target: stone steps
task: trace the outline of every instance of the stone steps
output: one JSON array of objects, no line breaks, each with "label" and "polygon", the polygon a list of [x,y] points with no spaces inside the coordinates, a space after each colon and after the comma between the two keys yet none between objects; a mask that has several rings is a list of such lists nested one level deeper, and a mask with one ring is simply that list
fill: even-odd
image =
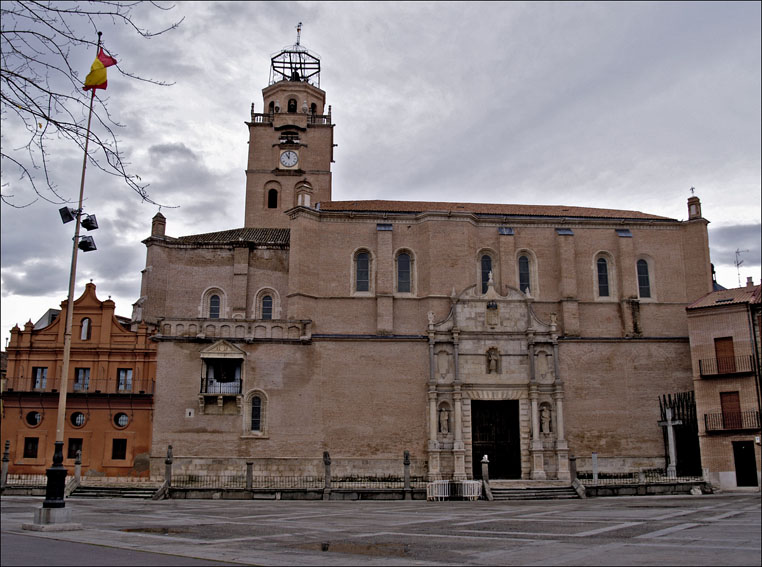
[{"label": "stone steps", "polygon": [[502,488],[491,488],[492,493],[495,501],[518,500],[531,500],[550,499],[554,500],[563,499],[575,499],[579,497],[575,490],[569,485],[563,487],[559,486],[550,487]]},{"label": "stone steps", "polygon": [[80,486],[71,493],[70,497],[79,498],[124,498],[151,499],[158,488],[146,486],[141,487],[137,486],[108,486],[102,485],[100,486]]}]

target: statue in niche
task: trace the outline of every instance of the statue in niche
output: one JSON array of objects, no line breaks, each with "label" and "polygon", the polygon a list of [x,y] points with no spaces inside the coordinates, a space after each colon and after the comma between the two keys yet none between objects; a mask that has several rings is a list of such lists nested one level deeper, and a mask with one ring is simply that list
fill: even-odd
[{"label": "statue in niche", "polygon": [[439,412],[439,423],[440,433],[445,435],[449,433],[449,412],[446,408],[441,408]]},{"label": "statue in niche", "polygon": [[487,351],[487,373],[499,373],[499,355],[497,349],[492,348]]},{"label": "statue in niche", "polygon": [[548,434],[550,433],[551,413],[549,407],[545,405],[541,409],[540,415],[541,425],[541,432]]}]

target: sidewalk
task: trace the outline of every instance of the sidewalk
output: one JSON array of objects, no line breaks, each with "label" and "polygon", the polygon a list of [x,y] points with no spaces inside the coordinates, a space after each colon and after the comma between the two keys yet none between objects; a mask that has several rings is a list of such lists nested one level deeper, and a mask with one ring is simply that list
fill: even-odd
[{"label": "sidewalk", "polygon": [[[668,565],[760,565],[760,497],[759,493],[692,496],[635,497],[556,501],[487,502],[339,502],[182,500],[151,501],[122,499],[68,499],[73,521],[83,524],[82,531],[40,532],[21,530],[21,525],[32,521],[34,508],[41,506],[42,498],[2,496],[1,504],[3,544],[2,565],[35,564],[64,564],[65,555],[76,554],[70,565],[175,565],[182,564],[313,565]],[[97,562],[88,562],[95,552]],[[142,556],[139,552],[163,555]],[[55,551],[65,544],[73,547]],[[191,564],[190,558],[203,561]]]}]

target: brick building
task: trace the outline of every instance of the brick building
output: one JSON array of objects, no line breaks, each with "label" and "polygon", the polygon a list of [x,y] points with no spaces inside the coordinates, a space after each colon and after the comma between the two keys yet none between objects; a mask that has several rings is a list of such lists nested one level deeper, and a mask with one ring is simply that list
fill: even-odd
[{"label": "brick building", "polygon": [[[94,284],[88,283],[82,296],[74,301],[70,372],[67,382],[66,418],[64,432],[64,465],[73,470],[77,449],[82,451],[82,472],[92,476],[147,476],[149,471],[156,344],[149,340],[149,331],[147,325],[138,325],[131,331],[129,319],[115,316],[115,303],[109,299],[102,301],[97,298]],[[63,357],[67,301],[62,301],[60,310],[49,310],[35,326],[30,320],[22,330],[17,326],[13,327],[7,349],[8,367],[2,399],[2,439],[11,441],[9,472],[16,474],[42,474],[52,465]]]},{"label": "brick building", "polygon": [[693,388],[685,307],[713,289],[707,232],[698,197],[689,198],[687,222],[641,212],[582,207],[394,201],[331,201],[333,126],[319,82],[320,61],[298,44],[273,57],[270,83],[263,91],[263,113],[250,113],[244,227],[219,232],[176,237],[167,235],[167,218],[154,216],[141,290],[132,319],[159,326],[152,469],[160,474],[167,445],[172,444],[178,470],[242,470],[244,461],[254,461],[255,471],[282,474],[319,474],[324,450],[332,455],[334,475],[399,474],[403,450],[410,450],[413,474],[431,478],[468,478],[480,475],[479,460],[488,454],[493,478],[569,479],[569,453],[577,455],[578,468],[590,470],[590,454],[597,451],[602,472],[665,467],[658,397]]},{"label": "brick building", "polygon": [[762,313],[761,292],[762,286],[753,284],[750,277],[745,287],[713,292],[692,303],[687,309],[695,394],[699,428],[699,437],[703,466],[708,469],[712,483],[722,488],[756,487],[760,485],[760,366],[760,332]]}]

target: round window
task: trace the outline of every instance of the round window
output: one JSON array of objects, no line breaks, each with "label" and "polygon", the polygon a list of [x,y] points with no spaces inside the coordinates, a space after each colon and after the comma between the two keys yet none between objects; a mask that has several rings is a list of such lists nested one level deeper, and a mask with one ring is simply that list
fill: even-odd
[{"label": "round window", "polygon": [[127,414],[123,413],[119,413],[114,416],[114,424],[118,427],[123,428],[127,426],[129,422],[129,418]]},{"label": "round window", "polygon": [[71,424],[75,427],[79,427],[83,426],[86,420],[85,415],[81,412],[74,412],[70,418]]},{"label": "round window", "polygon": [[35,411],[29,411],[26,416],[26,421],[30,426],[35,427],[41,423],[42,419],[42,413]]}]

